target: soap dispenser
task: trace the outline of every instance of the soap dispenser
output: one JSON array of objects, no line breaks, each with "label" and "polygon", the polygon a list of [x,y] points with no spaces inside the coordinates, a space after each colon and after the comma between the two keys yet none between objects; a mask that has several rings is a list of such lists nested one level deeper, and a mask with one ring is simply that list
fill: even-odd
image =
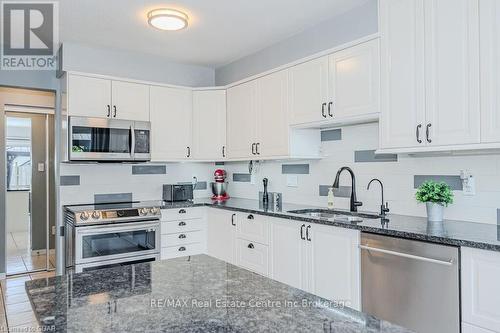
[{"label": "soap dispenser", "polygon": [[333,188],[329,188],[327,198],[327,204],[329,209],[333,209],[334,207],[334,197]]}]

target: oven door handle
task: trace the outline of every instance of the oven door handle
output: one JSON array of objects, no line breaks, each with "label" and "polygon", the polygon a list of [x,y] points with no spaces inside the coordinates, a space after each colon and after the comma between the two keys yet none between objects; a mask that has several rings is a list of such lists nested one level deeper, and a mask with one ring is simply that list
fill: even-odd
[{"label": "oven door handle", "polygon": [[83,227],[77,227],[74,232],[79,235],[98,234],[104,232],[123,232],[139,230],[148,229],[156,231],[160,230],[160,226],[159,221],[155,223],[130,223],[122,224],[119,226],[113,225],[115,224],[109,225],[98,225]]}]

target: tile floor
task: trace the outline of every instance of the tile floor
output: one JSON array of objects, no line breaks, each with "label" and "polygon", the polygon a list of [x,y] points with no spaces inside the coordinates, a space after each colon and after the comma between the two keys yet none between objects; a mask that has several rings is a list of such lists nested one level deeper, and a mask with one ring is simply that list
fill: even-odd
[{"label": "tile floor", "polygon": [[1,281],[1,285],[0,292],[2,297],[0,297],[0,332],[33,332],[39,327],[25,289],[25,281],[41,278],[46,278],[54,276],[54,272],[40,272],[38,273],[26,274],[21,276],[11,277]]},{"label": "tile floor", "polygon": [[[7,275],[25,273],[46,268],[46,254],[31,254],[29,242],[29,234],[26,232],[9,232],[7,236]],[[55,268],[55,258],[54,253],[49,253],[49,262],[50,268]]]}]

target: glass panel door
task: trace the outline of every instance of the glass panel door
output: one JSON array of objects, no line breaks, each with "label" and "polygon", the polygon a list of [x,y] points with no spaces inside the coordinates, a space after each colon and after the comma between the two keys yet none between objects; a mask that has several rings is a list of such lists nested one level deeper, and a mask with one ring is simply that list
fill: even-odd
[{"label": "glass panel door", "polygon": [[131,154],[131,134],[129,129],[115,128],[103,128],[79,126],[72,126],[72,152],[105,153],[120,153]]}]

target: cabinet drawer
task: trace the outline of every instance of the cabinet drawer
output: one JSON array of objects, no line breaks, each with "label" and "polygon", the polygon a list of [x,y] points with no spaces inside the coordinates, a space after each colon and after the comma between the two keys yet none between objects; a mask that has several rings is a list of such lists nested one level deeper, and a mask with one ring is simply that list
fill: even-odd
[{"label": "cabinet drawer", "polygon": [[162,222],[161,229],[161,234],[169,234],[186,232],[193,231],[202,230],[204,226],[203,224],[204,220],[202,219],[192,219],[188,220],[181,220],[165,222]]},{"label": "cabinet drawer", "polygon": [[203,231],[195,231],[193,232],[189,232],[174,234],[166,234],[161,236],[161,247],[169,247],[186,244],[198,243],[202,242],[203,236]]},{"label": "cabinet drawer", "polygon": [[198,218],[202,218],[204,211],[202,207],[190,207],[186,208],[170,209],[161,210],[161,221],[168,221],[181,220]]},{"label": "cabinet drawer", "polygon": [[269,244],[270,224],[266,217],[264,216],[253,214],[238,214],[237,225],[237,234],[238,238],[247,239],[263,244],[267,245]]},{"label": "cabinet drawer", "polygon": [[269,251],[268,246],[264,245],[254,242],[243,239],[237,239],[237,265],[265,276],[268,276]]},{"label": "cabinet drawer", "polygon": [[203,243],[195,243],[193,244],[187,244],[169,247],[165,247],[161,249],[161,260],[172,258],[186,256],[195,255],[203,253]]}]

